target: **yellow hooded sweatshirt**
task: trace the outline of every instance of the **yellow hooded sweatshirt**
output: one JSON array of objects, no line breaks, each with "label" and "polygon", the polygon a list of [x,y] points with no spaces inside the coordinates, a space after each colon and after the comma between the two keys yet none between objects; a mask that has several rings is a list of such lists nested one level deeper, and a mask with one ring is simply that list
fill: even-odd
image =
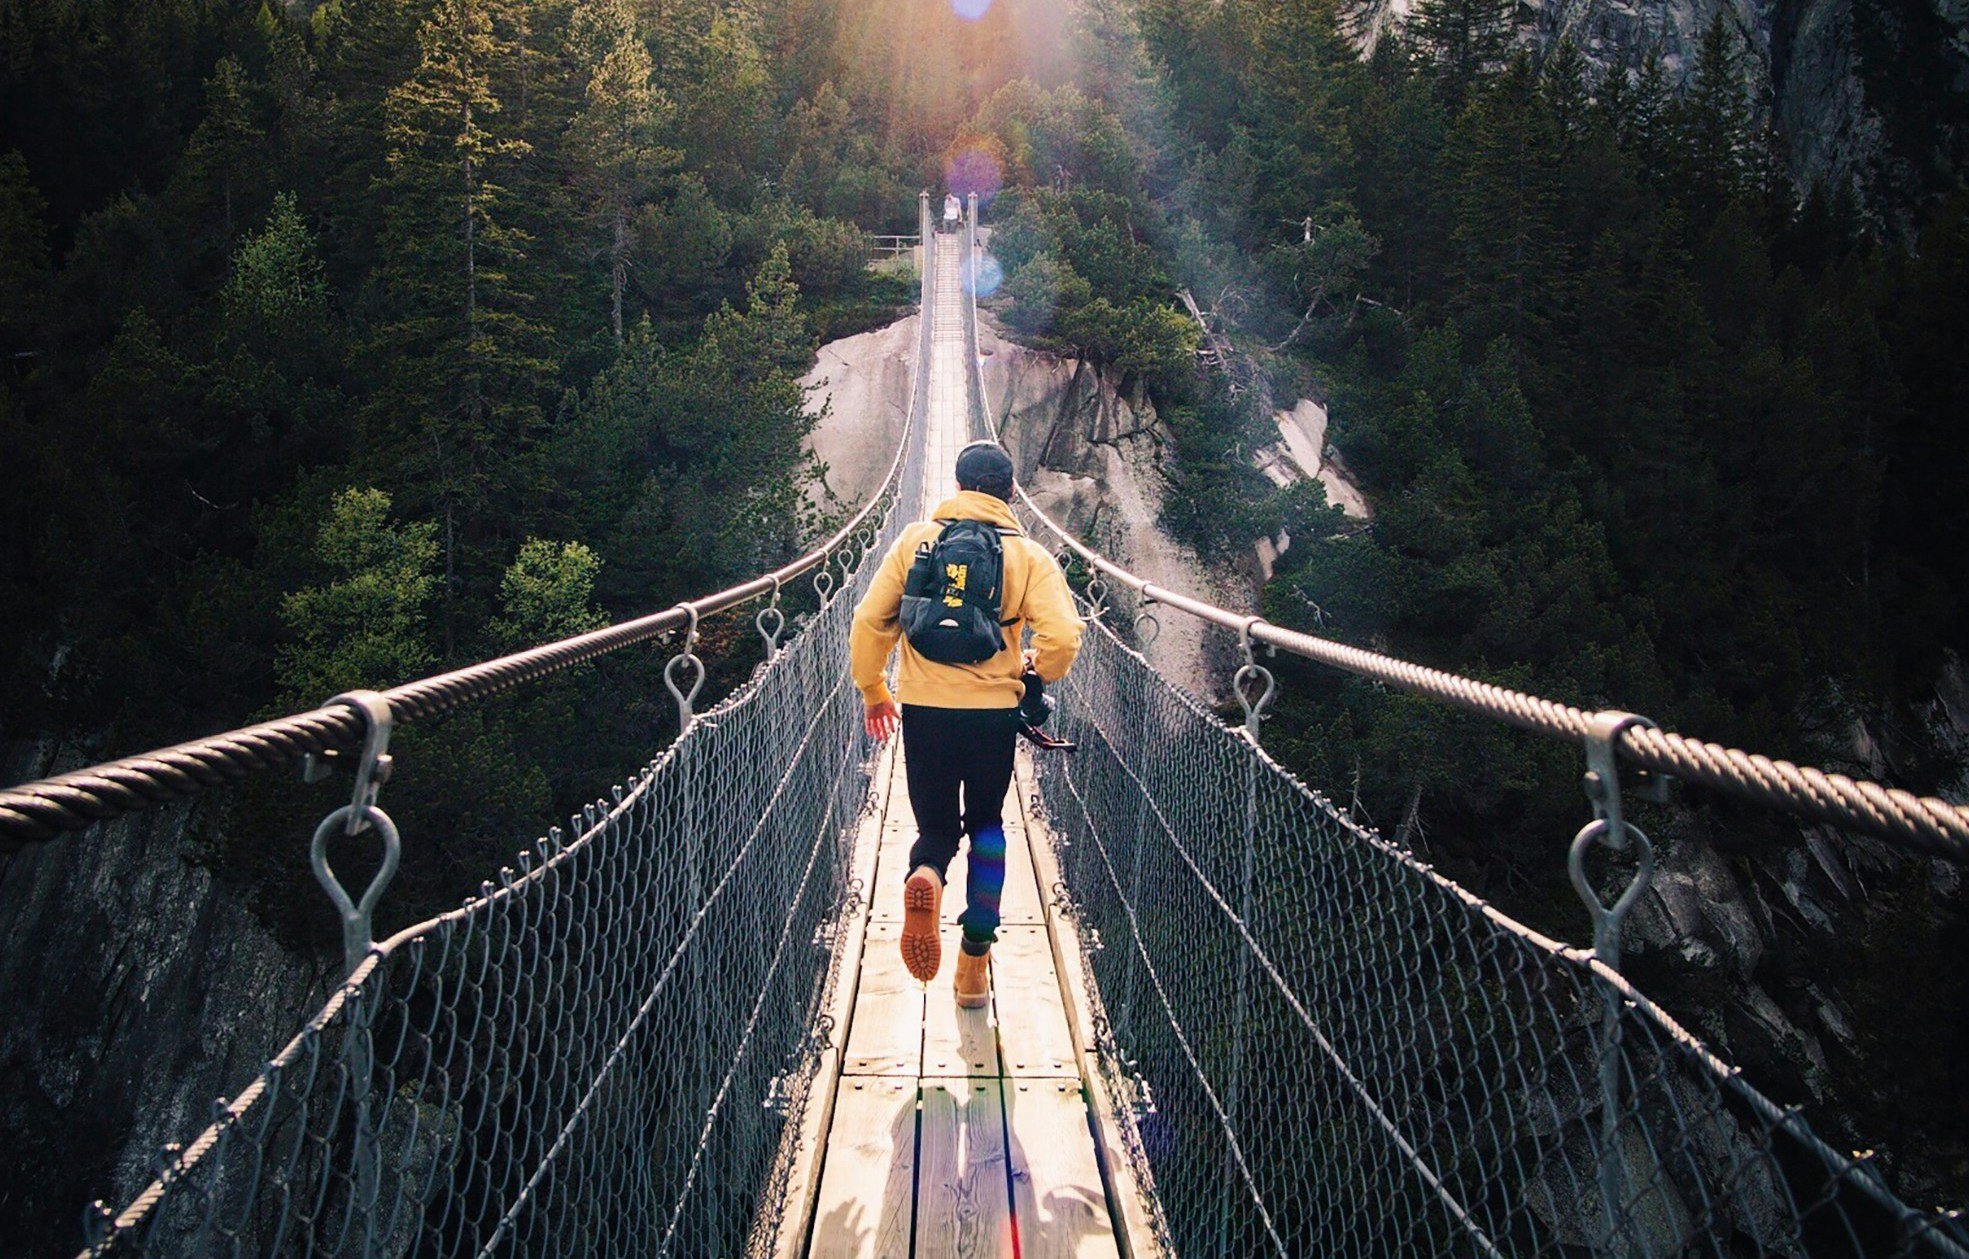
[{"label": "yellow hooded sweatshirt", "polygon": [[868,592],[856,610],[850,636],[851,675],[869,707],[892,699],[884,674],[891,650],[900,645],[900,702],[927,707],[974,709],[1010,709],[1023,698],[1021,636],[1024,627],[1032,630],[1036,673],[1048,684],[1064,677],[1078,650],[1082,627],[1060,566],[1044,548],[1022,534],[1003,537],[1003,595],[1001,612],[1007,649],[977,665],[950,665],[927,660],[915,652],[900,630],[899,616],[905,581],[919,545],[937,538],[945,521],[965,518],[1017,531],[1021,527],[1005,502],[981,491],[961,491],[937,507],[933,520],[909,524],[884,558]]}]

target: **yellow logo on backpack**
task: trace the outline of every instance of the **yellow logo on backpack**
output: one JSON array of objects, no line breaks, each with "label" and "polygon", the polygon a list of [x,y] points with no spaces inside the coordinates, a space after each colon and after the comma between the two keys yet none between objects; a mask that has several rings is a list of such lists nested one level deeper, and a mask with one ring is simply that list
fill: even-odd
[{"label": "yellow logo on backpack", "polygon": [[946,564],[947,585],[944,600],[945,605],[953,608],[963,606],[962,593],[965,589],[968,566],[960,564]]}]

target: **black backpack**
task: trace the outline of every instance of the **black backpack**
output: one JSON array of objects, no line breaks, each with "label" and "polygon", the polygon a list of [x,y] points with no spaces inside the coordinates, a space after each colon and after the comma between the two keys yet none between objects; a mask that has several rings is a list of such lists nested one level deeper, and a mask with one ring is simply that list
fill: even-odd
[{"label": "black backpack", "polygon": [[936,539],[920,544],[905,582],[900,612],[900,625],[912,648],[927,659],[944,664],[978,664],[1007,649],[1002,629],[1003,548],[999,528],[980,520],[948,520]]}]

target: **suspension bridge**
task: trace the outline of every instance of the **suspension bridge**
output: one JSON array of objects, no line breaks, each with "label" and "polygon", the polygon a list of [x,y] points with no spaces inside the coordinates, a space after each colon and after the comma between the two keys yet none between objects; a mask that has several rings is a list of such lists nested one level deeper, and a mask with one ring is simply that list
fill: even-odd
[{"label": "suspension bridge", "polygon": [[[1625,713],[1592,713],[1283,629],[1146,583],[1023,506],[1029,528],[1074,561],[1091,625],[1057,719],[1078,753],[1020,761],[1008,812],[1009,872],[990,1004],[973,1012],[907,979],[896,953],[898,894],[910,832],[898,747],[869,745],[844,662],[852,606],[898,527],[940,497],[958,446],[991,430],[977,359],[975,204],[957,234],[935,234],[922,207],[922,311],[909,424],[882,490],[833,536],[791,564],[732,589],[579,637],[236,731],[0,792],[0,845],[75,842],[96,822],[279,768],[347,772],[353,793],[315,833],[311,863],[342,919],[347,980],[255,1077],[157,1157],[155,1179],[85,1211],[81,1253],[102,1255],[1398,1255],[1969,1255],[1960,1214],[1909,1206],[1866,1156],[1835,1149],[1621,977],[1621,921],[1648,884],[1652,851],[1622,802],[1683,778],[1959,863],[1969,856],[1969,809],[1686,738]],[[1287,651],[1581,746],[1595,818],[1573,840],[1570,873],[1594,923],[1592,947],[1566,946],[1513,920],[1340,810],[1265,754],[1261,720],[1274,683],[1259,650]],[[515,856],[459,908],[376,941],[370,923],[404,843],[385,809],[390,731],[632,645],[663,640],[682,733],[630,780]],[[1133,645],[1173,614],[1197,616],[1237,637],[1241,728],[1154,672]],[[747,682],[701,711],[700,620],[752,605],[766,660]],[[326,856],[338,831],[381,850],[375,873],[350,888]],[[809,582],[814,610],[794,624],[781,600]],[[1632,876],[1589,872],[1603,850],[1627,854]]]}]

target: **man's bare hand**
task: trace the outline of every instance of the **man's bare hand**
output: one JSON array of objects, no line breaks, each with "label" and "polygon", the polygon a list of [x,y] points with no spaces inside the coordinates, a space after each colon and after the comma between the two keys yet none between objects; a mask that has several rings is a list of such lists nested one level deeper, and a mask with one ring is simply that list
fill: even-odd
[{"label": "man's bare hand", "polygon": [[876,742],[884,742],[895,733],[900,721],[900,710],[894,701],[884,701],[879,703],[867,706],[865,716],[865,731]]}]

